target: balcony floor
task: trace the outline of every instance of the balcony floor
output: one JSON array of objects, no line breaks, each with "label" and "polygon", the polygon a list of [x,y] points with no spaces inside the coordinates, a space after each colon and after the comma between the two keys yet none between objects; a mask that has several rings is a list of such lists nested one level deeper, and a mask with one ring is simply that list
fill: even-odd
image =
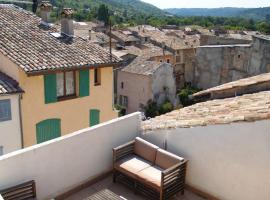
[{"label": "balcony floor", "polygon": [[[89,187],[84,189],[77,193],[72,195],[65,199],[66,200],[82,200],[94,194],[99,191],[104,189],[108,189],[123,198],[123,200],[148,200],[142,196],[138,194],[135,195],[132,190],[128,188],[121,184],[112,182],[112,177],[110,176],[96,183]],[[206,200],[194,194],[189,191],[185,191],[185,195],[177,194],[173,200]]]}]

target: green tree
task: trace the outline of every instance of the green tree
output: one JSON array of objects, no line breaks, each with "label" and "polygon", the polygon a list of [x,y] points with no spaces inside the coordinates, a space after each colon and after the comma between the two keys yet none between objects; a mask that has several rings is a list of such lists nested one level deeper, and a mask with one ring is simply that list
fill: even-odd
[{"label": "green tree", "polygon": [[100,5],[99,7],[97,16],[98,20],[103,21],[105,24],[106,25],[110,24],[109,23],[109,11],[108,7],[104,4]]}]

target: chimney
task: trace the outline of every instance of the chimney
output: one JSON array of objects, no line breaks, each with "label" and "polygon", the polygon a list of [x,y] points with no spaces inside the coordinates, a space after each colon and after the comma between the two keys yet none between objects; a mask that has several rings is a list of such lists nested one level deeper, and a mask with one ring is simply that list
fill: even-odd
[{"label": "chimney", "polygon": [[73,17],[74,11],[70,8],[64,8],[62,12],[61,13],[61,33],[69,36],[74,36],[74,30],[73,21]]},{"label": "chimney", "polygon": [[91,30],[89,30],[89,40],[94,41],[98,40],[97,39],[96,32],[95,32]]},{"label": "chimney", "polygon": [[43,22],[48,23],[50,22],[50,13],[52,9],[52,6],[50,2],[48,1],[42,1],[39,5],[40,10],[40,14]]}]

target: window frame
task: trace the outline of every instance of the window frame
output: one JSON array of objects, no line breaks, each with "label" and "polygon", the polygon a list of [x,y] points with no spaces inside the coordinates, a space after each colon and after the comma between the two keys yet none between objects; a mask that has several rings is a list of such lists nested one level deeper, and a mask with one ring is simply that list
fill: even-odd
[{"label": "window frame", "polygon": [[11,100],[9,99],[2,99],[1,101],[0,99],[0,104],[3,103],[7,103],[7,104],[9,108],[8,112],[8,116],[5,116],[1,117],[0,115],[0,122],[2,122],[11,121],[12,119]]},{"label": "window frame", "polygon": [[[64,92],[63,96],[58,96],[57,94],[57,101],[59,101],[75,98],[77,97],[76,86],[76,71],[64,71],[64,72],[60,72],[56,74],[60,74],[62,73],[63,75],[63,88]],[[66,77],[66,73],[69,73],[67,72],[71,72],[73,73],[74,89],[74,93],[72,94],[68,94],[67,96],[66,92],[67,94]],[[57,75],[56,77],[56,88],[57,86]]]},{"label": "window frame", "polygon": [[101,69],[99,68],[95,68],[94,71],[94,86],[100,86],[101,84]]}]

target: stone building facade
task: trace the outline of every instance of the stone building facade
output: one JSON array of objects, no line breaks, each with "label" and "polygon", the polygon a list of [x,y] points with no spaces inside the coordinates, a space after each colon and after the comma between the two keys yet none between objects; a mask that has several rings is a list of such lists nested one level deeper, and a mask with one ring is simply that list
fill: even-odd
[{"label": "stone building facade", "polygon": [[263,73],[270,72],[270,38],[261,36],[253,36],[253,40],[252,44],[221,45],[217,45],[201,46],[197,48],[197,53],[195,59],[194,81],[193,82],[194,85],[200,88],[205,89],[229,82],[256,75]]}]

